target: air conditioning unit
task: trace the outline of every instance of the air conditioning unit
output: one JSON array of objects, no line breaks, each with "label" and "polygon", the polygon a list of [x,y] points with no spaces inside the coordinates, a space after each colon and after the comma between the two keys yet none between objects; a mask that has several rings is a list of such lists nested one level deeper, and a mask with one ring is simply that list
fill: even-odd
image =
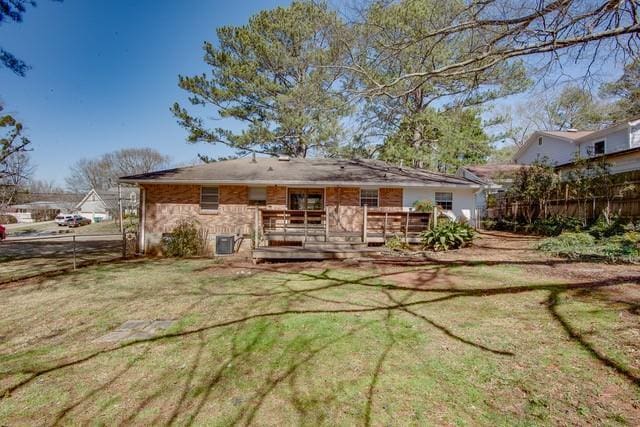
[{"label": "air conditioning unit", "polygon": [[229,255],[234,253],[234,249],[235,237],[232,235],[216,235],[216,247],[215,249],[216,255]]}]

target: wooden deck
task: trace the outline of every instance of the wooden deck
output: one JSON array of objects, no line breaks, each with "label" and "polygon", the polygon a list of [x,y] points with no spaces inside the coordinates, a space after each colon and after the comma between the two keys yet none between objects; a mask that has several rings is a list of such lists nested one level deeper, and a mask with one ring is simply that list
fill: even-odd
[{"label": "wooden deck", "polygon": [[354,230],[340,230],[332,229],[332,224],[336,223],[335,219],[331,219],[332,214],[329,208],[322,211],[279,210],[265,209],[260,210],[260,218],[256,217],[256,227],[260,229],[263,237],[267,244],[272,241],[285,242],[328,242],[373,243],[383,243],[395,236],[402,238],[408,243],[416,243],[420,241],[419,234],[430,226],[431,214],[418,212],[369,210],[363,207],[359,226],[354,224]]}]

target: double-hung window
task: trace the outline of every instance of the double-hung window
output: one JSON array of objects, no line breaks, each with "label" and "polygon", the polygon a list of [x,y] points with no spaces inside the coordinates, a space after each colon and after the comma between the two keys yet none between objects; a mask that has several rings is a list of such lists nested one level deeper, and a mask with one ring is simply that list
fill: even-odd
[{"label": "double-hung window", "polygon": [[452,208],[453,196],[451,192],[436,192],[435,195],[435,202],[437,206],[444,210],[452,210]]},{"label": "double-hung window", "polygon": [[360,206],[377,207],[379,206],[379,195],[377,189],[360,189]]},{"label": "double-hung window", "polygon": [[601,155],[605,153],[605,141],[599,141],[594,143],[593,150],[594,155]]},{"label": "double-hung window", "polygon": [[201,189],[200,202],[200,206],[201,210],[208,211],[213,211],[218,209],[219,203],[219,191],[218,187],[208,187],[203,186]]}]

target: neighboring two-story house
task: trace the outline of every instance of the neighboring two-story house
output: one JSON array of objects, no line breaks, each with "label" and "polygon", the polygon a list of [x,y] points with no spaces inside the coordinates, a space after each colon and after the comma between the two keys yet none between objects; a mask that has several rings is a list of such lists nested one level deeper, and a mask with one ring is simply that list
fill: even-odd
[{"label": "neighboring two-story house", "polygon": [[569,130],[565,131],[537,131],[532,134],[514,156],[514,162],[518,164],[530,164],[536,161],[545,159],[558,169],[570,168],[578,153],[582,158],[600,158],[604,157],[611,166],[611,173],[621,173],[640,169],[640,117],[635,119],[615,124],[602,130],[592,131]]}]

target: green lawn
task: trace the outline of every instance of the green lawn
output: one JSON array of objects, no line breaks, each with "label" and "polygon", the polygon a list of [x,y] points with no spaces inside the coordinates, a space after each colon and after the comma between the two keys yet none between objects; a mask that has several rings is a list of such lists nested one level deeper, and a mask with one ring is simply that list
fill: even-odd
[{"label": "green lawn", "polygon": [[[208,260],[149,260],[90,267],[72,274],[0,288],[0,425],[73,424],[318,425],[538,425],[567,424],[636,425],[640,424],[639,297],[637,279],[566,279],[539,271],[553,271],[553,267],[524,264],[445,263],[419,266],[352,269],[338,264],[287,266],[268,265],[227,267]],[[157,338],[107,344],[95,340],[132,319],[176,319],[176,324]]]}]

